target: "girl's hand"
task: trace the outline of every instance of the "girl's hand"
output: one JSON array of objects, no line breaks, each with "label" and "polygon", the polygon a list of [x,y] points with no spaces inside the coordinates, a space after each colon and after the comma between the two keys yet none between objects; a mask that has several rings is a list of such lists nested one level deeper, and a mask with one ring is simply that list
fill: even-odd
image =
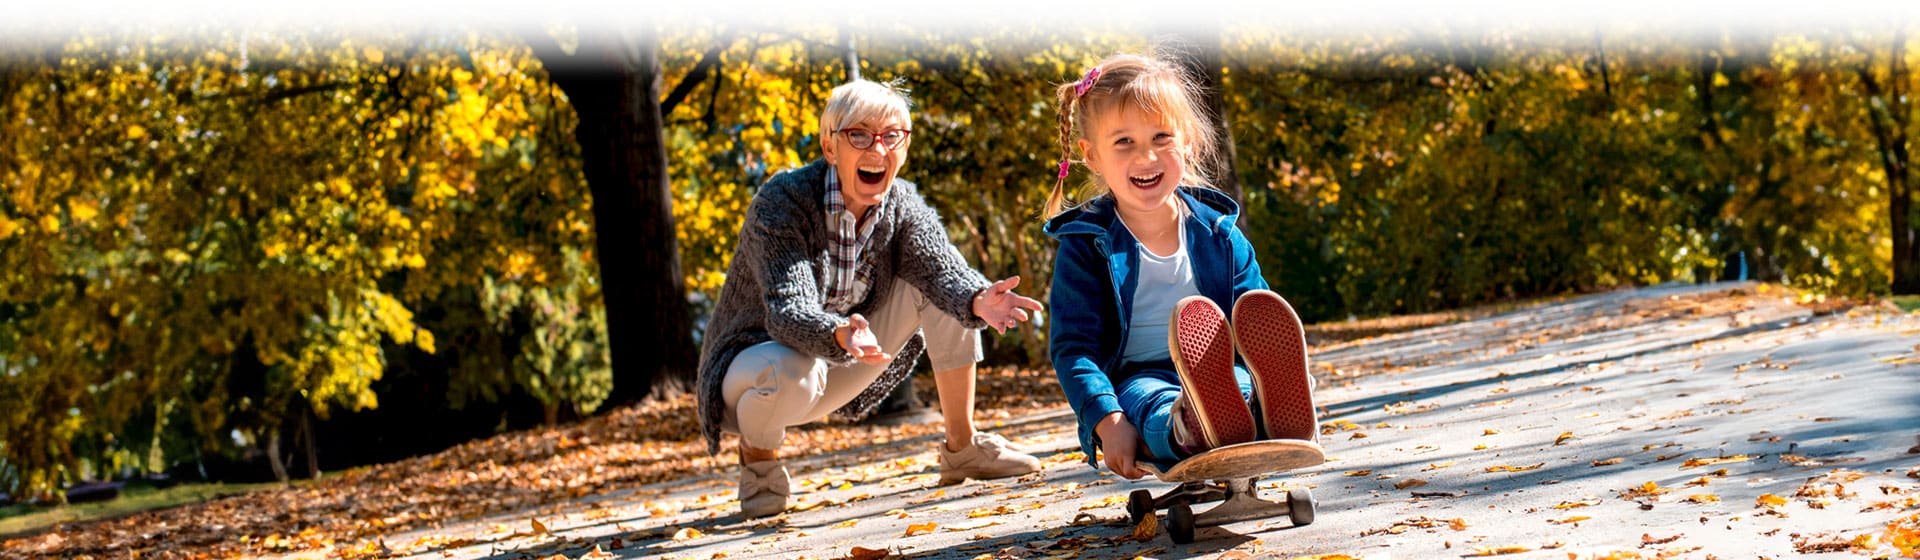
[{"label": "girl's hand", "polygon": [[972,303],[972,312],[1002,335],[1007,329],[1013,328],[1021,321],[1028,321],[1031,317],[1027,310],[1040,311],[1043,307],[1041,302],[1018,294],[1011,291],[1020,283],[1020,277],[1016,275],[994,283],[974,297]]},{"label": "girl's hand", "polygon": [[1112,472],[1130,480],[1138,479],[1148,474],[1136,466],[1139,436],[1136,430],[1121,412],[1113,412],[1100,420],[1096,425],[1095,430],[1101,441],[1101,449],[1105,463]]},{"label": "girl's hand", "polygon": [[851,315],[847,324],[836,328],[834,334],[836,342],[857,360],[863,363],[874,365],[890,363],[893,358],[880,347],[876,337],[869,327],[868,321],[861,315],[856,313]]}]

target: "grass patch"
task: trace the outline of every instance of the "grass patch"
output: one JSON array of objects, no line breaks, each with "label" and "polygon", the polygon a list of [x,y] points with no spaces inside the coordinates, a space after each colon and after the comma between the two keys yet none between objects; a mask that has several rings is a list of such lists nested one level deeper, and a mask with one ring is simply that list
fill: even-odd
[{"label": "grass patch", "polygon": [[24,505],[11,505],[0,508],[0,535],[9,535],[38,530],[58,524],[116,517],[146,511],[202,502],[226,496],[279,487],[279,482],[242,484],[220,483],[184,484],[164,489],[131,485],[123,490],[118,498],[107,502],[47,507]]},{"label": "grass patch", "polygon": [[1891,297],[1891,301],[1904,312],[1913,312],[1920,309],[1920,295],[1899,295]]}]

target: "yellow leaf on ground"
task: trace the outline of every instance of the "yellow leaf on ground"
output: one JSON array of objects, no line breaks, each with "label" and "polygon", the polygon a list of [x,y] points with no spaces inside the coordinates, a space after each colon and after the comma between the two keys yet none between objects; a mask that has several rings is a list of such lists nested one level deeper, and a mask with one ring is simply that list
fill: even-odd
[{"label": "yellow leaf on ground", "polygon": [[1643,497],[1652,497],[1671,492],[1672,489],[1659,486],[1657,483],[1650,481],[1639,487],[1631,488],[1621,493],[1620,497],[1624,499],[1633,499]]},{"label": "yellow leaf on ground", "polygon": [[1141,542],[1148,542],[1158,534],[1159,530],[1159,521],[1157,515],[1148,515],[1143,517],[1139,523],[1135,526],[1133,533],[1133,538]]},{"label": "yellow leaf on ground", "polygon": [[890,556],[890,552],[885,549],[871,549],[855,546],[851,550],[846,558],[849,560],[878,560]]},{"label": "yellow leaf on ground", "polygon": [[600,545],[596,544],[593,550],[584,554],[581,558],[584,560],[599,560],[615,558],[616,555],[606,552],[601,549]]},{"label": "yellow leaf on ground", "polygon": [[1507,546],[1489,547],[1476,547],[1474,551],[1463,556],[1474,557],[1481,557],[1523,553],[1532,551],[1534,548],[1520,545],[1505,545]]},{"label": "yellow leaf on ground", "polygon": [[937,529],[937,524],[932,522],[913,524],[908,527],[903,535],[909,537],[921,534],[931,533]]},{"label": "yellow leaf on ground", "polygon": [[854,527],[859,522],[860,518],[854,518],[839,523],[832,526],[833,529],[842,529]]},{"label": "yellow leaf on ground", "polygon": [[1563,524],[1571,524],[1576,523],[1590,519],[1590,516],[1571,516],[1566,518],[1554,520],[1550,520],[1549,523],[1558,525]]},{"label": "yellow leaf on ground", "polygon": [[1742,454],[1738,455],[1709,458],[1703,458],[1689,459],[1683,463],[1682,468],[1690,468],[1717,464],[1742,462],[1749,461],[1755,458],[1751,455]]},{"label": "yellow leaf on ground", "polygon": [[673,534],[671,540],[676,541],[682,541],[701,538],[706,535],[697,529],[688,527],[680,529]]},{"label": "yellow leaf on ground", "polygon": [[1350,477],[1354,477],[1367,476],[1372,474],[1373,470],[1357,470],[1355,471],[1349,471],[1344,473],[1344,475]]},{"label": "yellow leaf on ground", "polygon": [[1597,505],[1601,503],[1601,499],[1590,497],[1583,500],[1575,502],[1563,502],[1551,507],[1563,510]]},{"label": "yellow leaf on ground", "polygon": [[1485,472],[1520,472],[1538,469],[1544,466],[1544,462],[1526,466],[1509,466],[1505,465],[1486,467]]},{"label": "yellow leaf on ground", "polygon": [[1688,496],[1685,500],[1690,502],[1699,503],[1704,503],[1719,502],[1720,498],[1716,495],[1710,494],[1697,494]]},{"label": "yellow leaf on ground", "polygon": [[1403,490],[1426,485],[1428,482],[1422,479],[1408,479],[1395,483],[1395,488]]},{"label": "yellow leaf on ground", "polygon": [[1563,432],[1555,439],[1554,445],[1562,445],[1567,441],[1576,438],[1571,432]]},{"label": "yellow leaf on ground", "polygon": [[536,519],[530,519],[530,522],[533,534],[538,535],[550,533],[549,530],[546,526]]},{"label": "yellow leaf on ground", "polygon": [[1775,508],[1784,506],[1789,502],[1786,498],[1769,493],[1759,496],[1756,500],[1756,507]]},{"label": "yellow leaf on ground", "polygon": [[1618,457],[1591,462],[1593,467],[1607,466],[1621,463],[1625,459]]}]

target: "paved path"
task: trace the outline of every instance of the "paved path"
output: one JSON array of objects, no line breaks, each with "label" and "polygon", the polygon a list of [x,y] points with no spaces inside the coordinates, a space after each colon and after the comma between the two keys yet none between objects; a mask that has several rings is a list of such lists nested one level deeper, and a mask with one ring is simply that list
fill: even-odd
[{"label": "paved path", "polygon": [[1176,546],[1164,535],[1137,541],[1124,509],[1124,496],[1133,489],[1167,490],[1170,483],[1122,480],[1083,464],[1065,408],[991,428],[1044,456],[1045,471],[1025,479],[938,487],[933,439],[877,443],[868,450],[794,462],[796,510],[777,520],[742,523],[733,500],[733,473],[696,473],[671,483],[387,539],[396,543],[451,535],[465,539],[421,558],[618,557],[723,558],[843,558],[860,546],[910,558],[1281,557],[1340,554],[1368,558],[1450,558],[1499,552],[1522,557],[1601,557],[1618,552],[1650,557],[1778,558],[1826,549],[1892,555],[1887,525],[1920,512],[1920,317],[1872,308],[1819,316],[1755,285],[1668,286],[1587,296],[1463,322],[1322,348],[1314,355],[1328,464],[1263,481],[1268,497],[1288,488],[1310,488],[1319,501],[1317,521],[1301,528],[1279,518],[1201,530],[1197,543]]}]

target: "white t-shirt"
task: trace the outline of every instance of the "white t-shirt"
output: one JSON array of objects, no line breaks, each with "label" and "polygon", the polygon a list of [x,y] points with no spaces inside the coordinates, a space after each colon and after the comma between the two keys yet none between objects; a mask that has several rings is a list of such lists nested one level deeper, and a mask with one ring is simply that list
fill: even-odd
[{"label": "white t-shirt", "polygon": [[1190,215],[1185,205],[1180,204],[1181,222],[1178,228],[1179,246],[1173,254],[1164,256],[1156,255],[1136,240],[1136,248],[1139,258],[1139,273],[1133,301],[1130,333],[1122,356],[1124,361],[1133,362],[1171,359],[1168,341],[1169,320],[1175,305],[1186,297],[1199,294],[1190,261],[1184,222]]}]

